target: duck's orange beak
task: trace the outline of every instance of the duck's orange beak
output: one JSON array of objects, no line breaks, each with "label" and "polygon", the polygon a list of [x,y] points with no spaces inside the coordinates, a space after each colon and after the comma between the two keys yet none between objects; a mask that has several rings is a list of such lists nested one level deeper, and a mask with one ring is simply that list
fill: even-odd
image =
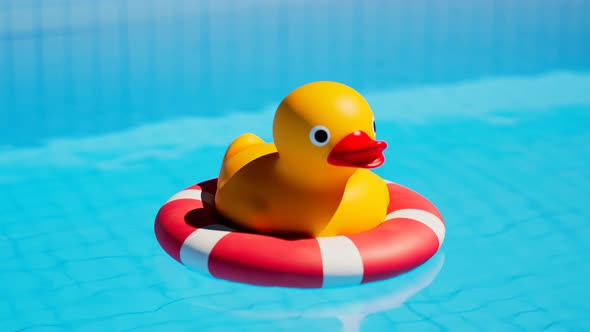
[{"label": "duck's orange beak", "polygon": [[384,141],[379,141],[371,139],[364,131],[356,131],[346,136],[337,143],[331,151],[328,157],[328,162],[333,165],[338,166],[342,166],[364,168],[374,168],[382,165],[385,159],[382,152],[387,147],[387,143]]}]

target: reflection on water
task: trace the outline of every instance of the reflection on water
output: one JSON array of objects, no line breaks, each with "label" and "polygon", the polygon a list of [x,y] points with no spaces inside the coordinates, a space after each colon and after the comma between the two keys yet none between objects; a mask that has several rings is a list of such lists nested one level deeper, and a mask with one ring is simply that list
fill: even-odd
[{"label": "reflection on water", "polygon": [[212,308],[206,301],[192,303],[196,305],[225,312],[234,315],[275,321],[290,318],[338,318],[342,324],[343,332],[355,332],[360,331],[360,326],[364,318],[368,315],[392,310],[401,307],[410,298],[426,288],[434,281],[443,267],[445,258],[443,250],[434,256],[426,263],[412,271],[388,280],[352,287],[316,290],[319,297],[311,296],[309,291],[261,287],[257,288],[254,296],[264,298],[268,297],[278,299],[284,296],[292,300],[286,302],[278,311],[275,303],[271,301],[253,305],[250,309]]}]

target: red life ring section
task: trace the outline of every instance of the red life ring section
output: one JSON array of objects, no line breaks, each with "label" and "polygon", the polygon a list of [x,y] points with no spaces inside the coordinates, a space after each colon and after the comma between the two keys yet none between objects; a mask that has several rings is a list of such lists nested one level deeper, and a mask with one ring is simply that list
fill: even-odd
[{"label": "red life ring section", "polygon": [[426,199],[417,193],[400,185],[388,182],[390,202],[384,222],[371,230],[346,236],[298,239],[285,239],[264,235],[241,232],[222,225],[214,210],[214,198],[216,186],[216,178],[189,187],[175,195],[162,206],[155,220],[155,234],[162,248],[172,257],[188,267],[221,279],[256,285],[311,288],[347,286],[385,279],[413,269],[430,259],[439,249],[445,237],[445,225],[439,211]]}]

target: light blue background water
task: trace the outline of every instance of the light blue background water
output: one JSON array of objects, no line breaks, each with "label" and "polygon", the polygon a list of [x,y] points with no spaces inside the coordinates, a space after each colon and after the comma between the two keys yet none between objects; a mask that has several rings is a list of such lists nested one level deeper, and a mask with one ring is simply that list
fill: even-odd
[{"label": "light blue background water", "polygon": [[[328,1],[78,1],[0,1],[0,331],[185,331],[299,331],[304,329],[334,331],[590,331],[589,281],[590,123],[590,4],[585,1]],[[269,140],[274,107],[291,89],[312,80],[336,80],[351,85],[365,95],[376,113],[379,136],[389,142],[386,164],[377,170],[380,175],[421,192],[438,206],[447,223],[447,237],[440,253],[419,269],[395,279],[357,287],[327,290],[304,290],[254,287],[210,279],[185,269],[162,252],[153,234],[153,219],[162,203],[184,186],[216,176],[225,147],[238,133],[254,132]]]}]

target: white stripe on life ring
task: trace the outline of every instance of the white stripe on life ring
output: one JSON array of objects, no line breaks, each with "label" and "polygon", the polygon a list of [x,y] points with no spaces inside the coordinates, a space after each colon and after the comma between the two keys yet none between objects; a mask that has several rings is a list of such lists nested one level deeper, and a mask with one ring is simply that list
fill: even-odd
[{"label": "white stripe on life ring", "polygon": [[360,253],[355,244],[347,236],[335,236],[333,237],[321,237],[316,239],[319,245],[322,259],[323,273],[323,283],[322,287],[334,287],[360,284],[363,278],[363,271],[364,273],[363,262]]},{"label": "white stripe on life ring", "polygon": [[439,245],[439,249],[442,244],[444,240],[446,231],[444,223],[435,215],[429,212],[423,210],[415,209],[403,209],[392,212],[386,216],[385,220],[397,219],[402,218],[408,219],[415,220],[422,223],[430,228],[436,235],[438,239]]},{"label": "white stripe on life ring", "polygon": [[214,195],[211,194],[198,189],[188,189],[179,192],[171,197],[166,203],[176,200],[181,199],[191,199],[195,200],[202,201],[211,205],[214,204]]},{"label": "white stripe on life ring", "polygon": [[210,253],[218,242],[225,236],[235,230],[234,229],[218,224],[213,224],[197,229],[188,236],[183,243],[180,250],[180,259],[183,264],[190,268],[204,273],[209,274],[208,263]]}]

